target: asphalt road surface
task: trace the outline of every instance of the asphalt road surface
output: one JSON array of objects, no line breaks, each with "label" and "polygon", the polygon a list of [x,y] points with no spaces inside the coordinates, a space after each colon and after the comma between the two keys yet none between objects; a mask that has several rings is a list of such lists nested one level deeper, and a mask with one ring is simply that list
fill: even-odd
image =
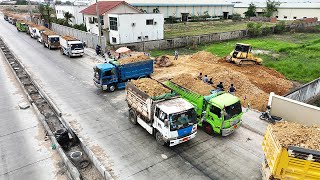
[{"label": "asphalt road surface", "polygon": [[[28,69],[35,79],[61,110],[65,119],[69,121],[78,134],[98,157],[114,178],[119,179],[216,179],[245,179],[262,179],[259,169],[264,156],[261,147],[263,136],[242,127],[229,137],[210,136],[199,130],[196,138],[186,143],[171,148],[159,146],[153,136],[139,126],[132,125],[128,120],[128,110],[125,100],[125,91],[121,90],[113,93],[102,92],[95,87],[92,80],[93,76],[93,67],[96,61],[88,56],[80,58],[69,58],[60,54],[58,50],[49,50],[23,32],[17,32],[16,28],[7,22],[0,15],[0,35]],[[253,125],[261,129],[266,128],[266,123],[258,121]]]}]

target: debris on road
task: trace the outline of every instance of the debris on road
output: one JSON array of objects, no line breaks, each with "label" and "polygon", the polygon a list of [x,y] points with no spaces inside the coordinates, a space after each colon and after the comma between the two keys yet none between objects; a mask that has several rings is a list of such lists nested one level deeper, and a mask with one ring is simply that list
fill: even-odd
[{"label": "debris on road", "polygon": [[284,121],[282,122],[277,122],[276,124],[272,125],[272,129],[274,136],[276,139],[281,145],[282,146],[286,148],[289,146],[296,146],[309,149],[316,150],[320,150],[320,137],[320,126],[314,126],[310,127],[303,125],[300,124]]},{"label": "debris on road", "polygon": [[171,91],[170,89],[166,88],[158,82],[155,80],[148,78],[141,78],[143,79],[133,80],[131,81],[134,85],[142,91],[143,91],[147,94],[152,97],[157,96],[158,96],[162,95],[166,93],[170,93]]},{"label": "debris on road", "polygon": [[27,109],[31,106],[30,105],[29,103],[24,102],[19,104],[20,109]]}]

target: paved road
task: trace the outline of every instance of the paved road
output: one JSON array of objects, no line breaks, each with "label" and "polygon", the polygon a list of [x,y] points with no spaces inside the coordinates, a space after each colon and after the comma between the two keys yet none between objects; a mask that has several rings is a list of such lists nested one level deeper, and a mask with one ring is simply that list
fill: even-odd
[{"label": "paved road", "polygon": [[[261,148],[262,136],[245,128],[241,128],[230,137],[212,137],[199,130],[196,138],[191,141],[172,148],[159,146],[151,135],[138,126],[133,126],[127,119],[128,114],[124,91],[118,91],[114,93],[101,92],[92,83],[93,72],[92,67],[96,62],[87,56],[80,58],[68,58],[59,54],[59,52],[46,49],[39,43],[25,34],[17,32],[15,28],[0,17],[0,34],[17,55],[39,83],[62,111],[64,117],[77,131],[78,136],[82,137],[115,178],[120,179],[194,179],[262,179],[259,170],[263,155]],[[267,125],[258,122],[255,125],[262,129]]]},{"label": "paved road", "polygon": [[1,52],[0,55],[0,180],[10,180],[8,179],[16,180],[33,180],[56,179],[67,179],[62,166],[63,164],[57,152],[50,149],[50,140],[45,142],[45,131],[31,108],[24,110],[19,109],[18,104],[24,102],[28,102],[14,77],[4,59]]}]

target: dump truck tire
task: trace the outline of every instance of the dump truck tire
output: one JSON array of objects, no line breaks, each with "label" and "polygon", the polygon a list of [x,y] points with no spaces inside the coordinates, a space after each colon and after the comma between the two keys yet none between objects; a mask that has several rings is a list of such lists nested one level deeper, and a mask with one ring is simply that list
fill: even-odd
[{"label": "dump truck tire", "polygon": [[163,146],[167,144],[166,143],[163,139],[163,136],[162,135],[158,130],[155,135],[156,140],[159,144]]},{"label": "dump truck tire", "polygon": [[135,112],[133,111],[135,110],[130,109],[129,112],[129,120],[132,124],[136,125],[137,123],[137,116]]},{"label": "dump truck tire", "polygon": [[206,133],[210,135],[213,135],[214,134],[213,131],[212,127],[209,123],[205,122],[203,125],[203,128]]},{"label": "dump truck tire", "polygon": [[114,84],[112,84],[108,86],[108,91],[110,92],[114,92],[116,88]]}]

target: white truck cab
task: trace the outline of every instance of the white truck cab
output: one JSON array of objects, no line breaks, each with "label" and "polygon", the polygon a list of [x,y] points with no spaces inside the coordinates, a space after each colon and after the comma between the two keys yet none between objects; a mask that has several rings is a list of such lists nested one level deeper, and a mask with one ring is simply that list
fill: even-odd
[{"label": "white truck cab", "polygon": [[84,52],[84,49],[83,42],[76,39],[72,37],[66,36],[61,36],[60,39],[61,53],[66,55],[70,57],[75,56],[83,56]]}]

